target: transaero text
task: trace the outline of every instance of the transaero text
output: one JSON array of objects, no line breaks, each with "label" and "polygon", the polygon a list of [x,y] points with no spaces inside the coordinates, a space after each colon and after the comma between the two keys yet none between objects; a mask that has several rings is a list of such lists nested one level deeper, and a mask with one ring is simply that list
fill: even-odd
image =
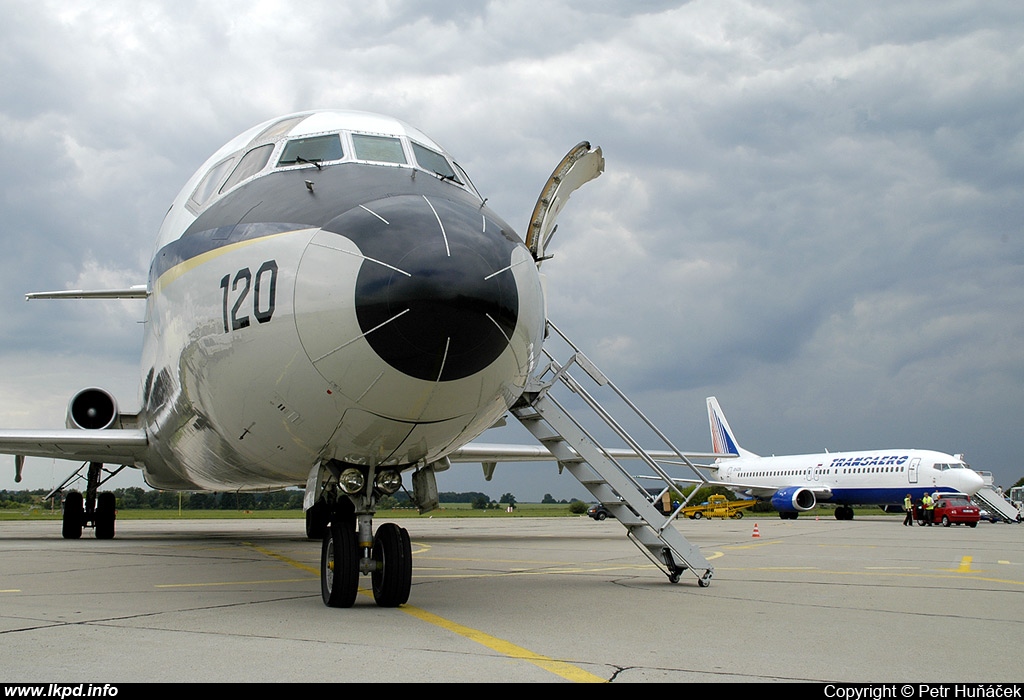
[{"label": "transaero text", "polygon": [[880,466],[888,466],[893,465],[898,466],[903,464],[910,458],[906,455],[883,455],[881,456],[865,456],[833,459],[830,465],[832,467],[843,467]]}]

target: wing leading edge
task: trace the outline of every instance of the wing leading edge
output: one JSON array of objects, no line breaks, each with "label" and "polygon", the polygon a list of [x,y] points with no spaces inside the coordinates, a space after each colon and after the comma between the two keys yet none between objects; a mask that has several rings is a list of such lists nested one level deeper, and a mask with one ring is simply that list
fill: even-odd
[{"label": "wing leading edge", "polygon": [[[557,461],[554,455],[542,445],[470,443],[453,451],[447,456],[451,462],[498,462]],[[684,453],[680,455],[674,452],[653,450],[646,452],[648,456],[659,461],[678,460],[680,456],[701,460],[728,457],[733,455],[714,453]],[[609,455],[617,459],[643,459],[636,451],[628,449],[608,449]]]},{"label": "wing leading edge", "polygon": [[140,429],[111,429],[91,431],[77,429],[0,430],[0,453],[9,454],[19,457],[36,457],[130,465],[134,465],[143,458],[148,442],[145,431]]},{"label": "wing leading edge", "polygon": [[81,290],[67,290],[26,293],[26,300],[41,299],[146,299],[148,294],[147,286],[143,284],[125,288],[113,289]]}]

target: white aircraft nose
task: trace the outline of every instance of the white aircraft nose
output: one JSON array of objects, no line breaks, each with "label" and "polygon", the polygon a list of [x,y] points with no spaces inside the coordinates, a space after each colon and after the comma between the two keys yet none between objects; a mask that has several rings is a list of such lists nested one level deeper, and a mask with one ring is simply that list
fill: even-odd
[{"label": "white aircraft nose", "polygon": [[418,195],[402,195],[365,203],[347,210],[316,232],[303,254],[296,273],[294,303],[296,327],[303,351],[335,395],[341,394],[373,414],[409,422],[440,421],[478,413],[483,405],[506,408],[507,399],[524,386],[543,332],[543,300],[539,277],[529,253],[507,225],[478,203]]},{"label": "white aircraft nose", "polygon": [[973,495],[979,491],[985,484],[984,479],[979,473],[972,469],[965,466],[964,468],[956,468],[945,471],[943,479],[949,487],[967,495]]},{"label": "white aircraft nose", "polygon": [[[303,344],[315,364],[322,366],[321,359],[358,339],[364,342],[390,367],[410,377],[430,382],[461,380],[490,366],[505,350],[515,332],[520,312],[517,282],[510,263],[518,241],[503,231],[500,222],[483,214],[480,206],[436,197],[404,195],[362,204],[333,219],[317,233],[300,266],[296,298],[296,314]],[[342,317],[329,317],[340,310]]]},{"label": "white aircraft nose", "polygon": [[964,474],[961,477],[963,483],[960,490],[967,495],[973,495],[979,491],[984,485],[984,480],[982,476],[972,469],[963,469]]},{"label": "white aircraft nose", "polygon": [[500,234],[499,226],[481,216],[479,206],[470,207],[452,200],[411,195],[373,202],[365,206],[376,215],[371,217],[363,210],[339,218],[324,228],[338,231],[355,242],[367,258],[360,269],[355,290],[355,306],[360,328],[369,344],[385,362],[409,376],[428,381],[451,381],[467,377],[489,366],[505,350],[516,327],[519,308],[516,280],[509,267],[515,242]]}]

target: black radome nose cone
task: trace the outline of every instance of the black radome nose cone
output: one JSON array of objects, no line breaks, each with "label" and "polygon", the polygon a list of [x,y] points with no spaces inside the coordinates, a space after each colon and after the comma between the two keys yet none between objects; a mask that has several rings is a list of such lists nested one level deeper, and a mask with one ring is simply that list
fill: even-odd
[{"label": "black radome nose cone", "polygon": [[386,363],[410,376],[427,381],[449,381],[464,378],[486,368],[505,350],[518,318],[518,296],[515,280],[509,267],[515,242],[494,220],[485,219],[479,208],[444,199],[409,195],[377,201],[341,216],[330,227],[354,241],[365,257],[356,282],[355,304],[358,321],[368,343]]}]

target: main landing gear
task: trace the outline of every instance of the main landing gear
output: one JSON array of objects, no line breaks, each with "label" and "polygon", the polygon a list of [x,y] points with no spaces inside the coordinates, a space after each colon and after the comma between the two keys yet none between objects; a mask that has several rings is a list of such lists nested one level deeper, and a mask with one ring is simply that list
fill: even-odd
[{"label": "main landing gear", "polygon": [[110,492],[96,493],[101,481],[103,464],[93,462],[88,465],[87,487],[85,495],[77,491],[68,491],[64,499],[62,523],[62,535],[64,539],[81,539],[84,527],[94,527],[96,539],[113,539],[115,532],[116,508],[115,495]]},{"label": "main landing gear", "polygon": [[854,511],[852,506],[844,505],[836,506],[834,513],[835,520],[854,520]]}]

